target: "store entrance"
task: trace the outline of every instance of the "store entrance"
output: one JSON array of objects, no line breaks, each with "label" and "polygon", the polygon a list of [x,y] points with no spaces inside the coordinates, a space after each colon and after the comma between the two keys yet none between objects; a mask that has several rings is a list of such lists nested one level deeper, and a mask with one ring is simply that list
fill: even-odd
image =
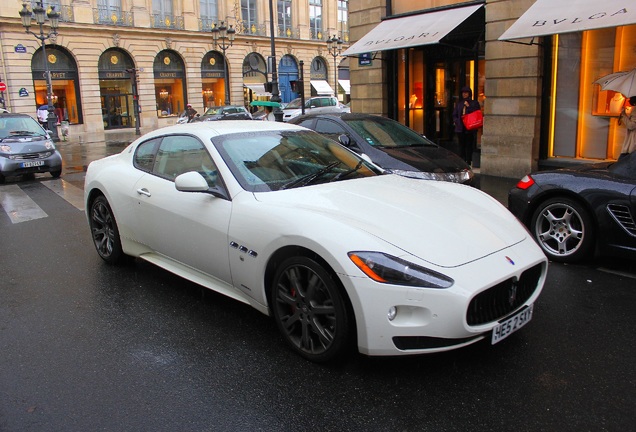
[{"label": "store entrance", "polygon": [[134,127],[134,118],[132,109],[133,105],[133,94],[108,94],[101,96],[102,113],[105,130],[112,129],[129,128]]}]

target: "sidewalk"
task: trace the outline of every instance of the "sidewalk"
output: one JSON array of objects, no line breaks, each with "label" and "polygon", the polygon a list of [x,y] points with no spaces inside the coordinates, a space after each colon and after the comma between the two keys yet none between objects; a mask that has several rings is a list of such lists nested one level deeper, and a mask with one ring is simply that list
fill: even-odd
[{"label": "sidewalk", "polygon": [[[130,143],[139,137],[134,129],[119,129],[121,130],[106,131],[102,134],[89,134],[70,136],[66,137],[66,141],[61,139],[56,145],[63,157],[65,165],[63,175],[84,171],[91,161],[120,152]],[[508,191],[516,184],[519,179],[482,175],[479,168],[475,168],[475,186],[492,196],[507,207]]]}]

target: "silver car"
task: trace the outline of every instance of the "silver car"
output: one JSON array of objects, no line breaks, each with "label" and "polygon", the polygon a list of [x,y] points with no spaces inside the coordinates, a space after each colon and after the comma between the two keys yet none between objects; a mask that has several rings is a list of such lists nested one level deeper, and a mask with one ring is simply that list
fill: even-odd
[{"label": "silver car", "polygon": [[[346,112],[346,107],[339,102],[334,96],[316,96],[307,99],[305,102],[305,114],[342,112]],[[288,103],[283,110],[283,121],[286,122],[302,114],[302,103],[300,98],[297,98]]]},{"label": "silver car", "polygon": [[49,135],[34,118],[25,114],[17,114],[2,112],[0,116],[0,183],[4,183],[6,177],[48,172],[55,178],[60,177],[62,170],[62,159]]}]

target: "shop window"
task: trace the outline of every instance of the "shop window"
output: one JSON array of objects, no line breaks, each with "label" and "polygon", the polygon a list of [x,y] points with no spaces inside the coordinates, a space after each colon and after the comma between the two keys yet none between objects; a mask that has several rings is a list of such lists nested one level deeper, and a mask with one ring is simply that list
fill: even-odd
[{"label": "shop window", "polygon": [[550,129],[548,155],[552,157],[566,157],[586,159],[617,159],[625,134],[625,128],[618,124],[618,116],[625,105],[625,97],[631,97],[612,91],[603,91],[598,84],[593,83],[598,79],[613,72],[624,71],[636,67],[636,51],[632,49],[636,44],[636,25],[626,26],[559,35],[553,37],[552,102],[550,109]]},{"label": "shop window", "polygon": [[186,102],[185,69],[183,61],[176,52],[169,50],[164,50],[159,53],[155,59],[154,64],[154,82],[157,116],[160,117],[171,117],[178,116],[185,108]]}]

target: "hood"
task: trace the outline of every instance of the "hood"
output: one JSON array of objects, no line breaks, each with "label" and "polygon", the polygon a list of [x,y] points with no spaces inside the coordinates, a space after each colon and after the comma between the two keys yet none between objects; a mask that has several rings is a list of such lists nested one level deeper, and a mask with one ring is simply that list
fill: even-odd
[{"label": "hood", "polygon": [[[425,172],[443,173],[456,172],[469,169],[469,166],[459,157],[455,154],[441,147],[435,146],[424,146],[392,147],[379,148],[385,155],[390,156],[382,160],[376,162],[385,169],[407,169],[411,167],[417,170]],[[404,164],[408,165],[407,168]]]},{"label": "hood", "polygon": [[[527,232],[510,212],[489,195],[471,187],[449,183],[408,179],[395,175],[385,175],[376,177],[329,183],[282,191],[256,194],[259,201],[289,208],[289,212],[313,212],[364,231],[432,264],[443,267],[455,267],[481,258],[517,243],[527,237]],[[352,251],[357,246],[351,245]]]},{"label": "hood", "polygon": [[469,86],[465,86],[461,88],[460,95],[464,92],[468,92],[469,94],[469,99],[472,99],[472,90]]}]

